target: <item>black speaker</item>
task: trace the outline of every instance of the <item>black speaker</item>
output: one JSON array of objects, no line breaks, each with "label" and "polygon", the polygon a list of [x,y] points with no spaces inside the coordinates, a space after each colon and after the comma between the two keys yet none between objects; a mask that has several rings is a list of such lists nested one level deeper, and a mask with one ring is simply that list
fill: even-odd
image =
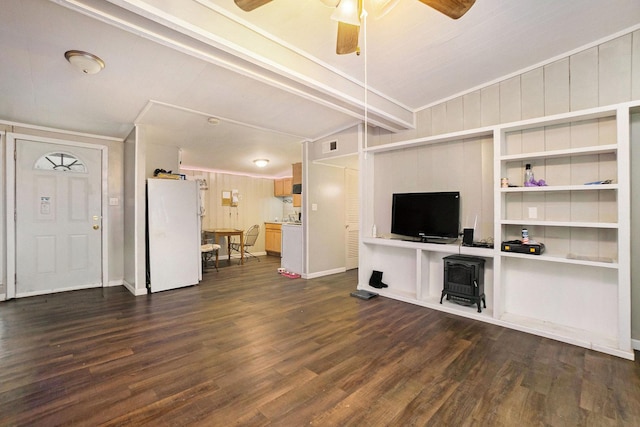
[{"label": "black speaker", "polygon": [[469,246],[473,245],[474,235],[474,229],[466,228],[464,229],[463,230],[463,245],[467,245]]}]

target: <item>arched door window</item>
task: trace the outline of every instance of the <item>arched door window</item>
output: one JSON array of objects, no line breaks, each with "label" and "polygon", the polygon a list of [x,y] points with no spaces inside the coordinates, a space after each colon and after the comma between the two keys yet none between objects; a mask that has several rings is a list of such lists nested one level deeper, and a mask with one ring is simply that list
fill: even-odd
[{"label": "arched door window", "polygon": [[60,171],[63,172],[69,172],[86,173],[87,171],[86,167],[83,162],[72,154],[60,152],[52,152],[54,153],[49,153],[39,158],[35,164],[35,169]]}]

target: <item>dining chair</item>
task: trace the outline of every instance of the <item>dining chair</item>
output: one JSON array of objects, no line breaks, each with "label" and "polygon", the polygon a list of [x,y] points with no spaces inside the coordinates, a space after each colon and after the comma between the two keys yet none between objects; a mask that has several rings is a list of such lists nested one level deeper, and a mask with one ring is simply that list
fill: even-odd
[{"label": "dining chair", "polygon": [[219,244],[216,244],[213,238],[202,239],[201,249],[202,267],[203,272],[206,271],[208,265],[211,261],[215,254],[215,261],[214,265],[217,272],[218,271],[219,251],[221,247]]},{"label": "dining chair", "polygon": [[[260,225],[256,224],[250,227],[244,234],[244,254],[254,258],[260,261],[260,259],[250,252],[248,248],[252,248],[257,240],[260,230]],[[231,242],[231,249],[237,251],[235,252],[240,252],[241,248],[240,242]]]}]

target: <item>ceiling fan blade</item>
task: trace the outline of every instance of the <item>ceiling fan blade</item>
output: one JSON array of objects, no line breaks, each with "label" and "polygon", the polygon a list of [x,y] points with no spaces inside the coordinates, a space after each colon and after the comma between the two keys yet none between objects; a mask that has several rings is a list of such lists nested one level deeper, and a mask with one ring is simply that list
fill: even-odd
[{"label": "ceiling fan blade", "polygon": [[338,29],[337,38],[336,53],[341,55],[353,53],[358,51],[358,38],[360,27],[355,25],[347,24],[342,22],[338,22]]},{"label": "ceiling fan blade", "polygon": [[418,0],[431,7],[453,19],[457,19],[464,15],[473,5],[475,2],[475,0]]},{"label": "ceiling fan blade", "polygon": [[249,12],[272,1],[273,0],[234,0],[235,4],[244,11]]}]

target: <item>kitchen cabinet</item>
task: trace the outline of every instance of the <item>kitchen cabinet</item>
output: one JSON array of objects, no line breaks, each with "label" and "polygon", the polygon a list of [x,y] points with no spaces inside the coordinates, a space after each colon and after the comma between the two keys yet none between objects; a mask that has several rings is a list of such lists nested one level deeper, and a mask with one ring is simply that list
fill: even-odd
[{"label": "kitchen cabinet", "polygon": [[302,163],[296,163],[292,165],[292,184],[294,185],[298,184],[302,184]]},{"label": "kitchen cabinet", "polygon": [[292,192],[292,178],[283,178],[274,180],[274,196],[279,197],[287,196],[291,196]]},{"label": "kitchen cabinet", "polygon": [[268,255],[280,256],[281,252],[281,224],[277,223],[265,223],[265,250]]},{"label": "kitchen cabinet", "polygon": [[[292,165],[292,186],[300,186],[301,188],[302,182],[302,163],[296,163]],[[302,194],[293,194],[293,207],[302,207]]]}]

